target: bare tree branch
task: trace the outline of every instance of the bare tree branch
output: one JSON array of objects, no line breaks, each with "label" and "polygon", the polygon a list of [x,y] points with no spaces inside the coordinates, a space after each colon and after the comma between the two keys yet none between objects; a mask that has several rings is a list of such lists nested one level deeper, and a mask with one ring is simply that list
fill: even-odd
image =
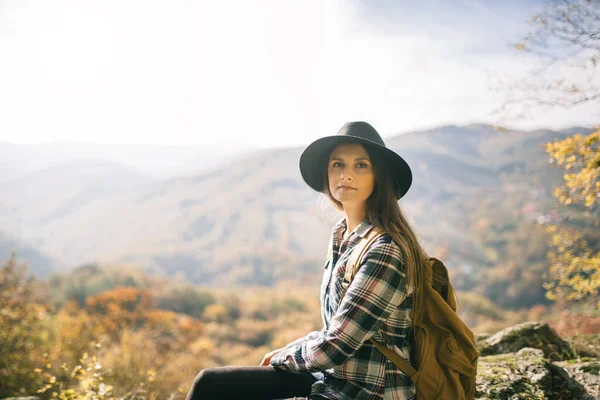
[{"label": "bare tree branch", "polygon": [[533,16],[528,22],[532,26],[528,35],[519,43],[514,44],[517,50],[534,56],[541,62],[540,66],[532,69],[524,78],[516,79],[511,77],[504,79],[492,78],[492,87],[498,92],[504,94],[505,99],[503,103],[494,113],[504,116],[518,108],[519,118],[525,118],[536,109],[557,107],[569,109],[587,103],[600,101],[600,84],[597,66],[600,60],[600,0],[552,0],[541,12]]}]

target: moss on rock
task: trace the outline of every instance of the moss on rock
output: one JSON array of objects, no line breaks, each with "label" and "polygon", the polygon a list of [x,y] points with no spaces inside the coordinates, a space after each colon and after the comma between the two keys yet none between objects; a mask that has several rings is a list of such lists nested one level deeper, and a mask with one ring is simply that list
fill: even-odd
[{"label": "moss on rock", "polygon": [[546,358],[542,350],[530,348],[522,348],[519,352],[480,357],[478,365],[477,388],[477,398],[506,400],[521,399],[545,399],[570,400],[576,396],[583,398],[588,398],[584,387],[573,379],[562,367],[555,365]]},{"label": "moss on rock", "polygon": [[557,361],[570,359],[575,356],[574,350],[570,344],[559,337],[554,330],[545,324],[534,322],[528,322],[507,328],[486,339],[485,343],[479,352],[483,356],[515,352],[525,347],[534,348],[542,350],[545,357],[552,361]]}]

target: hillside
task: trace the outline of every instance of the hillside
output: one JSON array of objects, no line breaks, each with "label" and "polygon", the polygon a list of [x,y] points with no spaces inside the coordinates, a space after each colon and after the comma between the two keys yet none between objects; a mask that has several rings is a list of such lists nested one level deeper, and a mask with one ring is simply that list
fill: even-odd
[{"label": "hillside", "polygon": [[35,273],[36,276],[40,277],[44,277],[53,272],[60,270],[61,265],[57,261],[52,259],[39,251],[33,246],[26,243],[4,232],[0,231],[0,260],[8,260],[13,252],[17,255],[17,262],[26,262],[29,271]]},{"label": "hillside", "polygon": [[[204,285],[227,284],[251,284],[270,285],[286,280],[317,279],[332,224],[339,216],[329,209],[323,211],[323,200],[301,180],[297,164],[302,148],[263,150],[228,163],[209,173],[151,182],[127,173],[121,180],[109,175],[95,175],[81,168],[70,182],[77,181],[76,190],[64,180],[75,168],[47,172],[37,180],[21,180],[1,187],[7,196],[0,201],[0,221],[12,231],[21,232],[47,254],[71,266],[92,262],[137,264],[151,272],[186,276],[190,281]],[[387,138],[387,144],[407,159],[414,172],[414,186],[401,203],[430,254],[443,256],[454,273],[461,277],[457,286],[468,290],[485,281],[489,268],[498,267],[506,251],[519,252],[514,246],[522,246],[530,251],[535,266],[542,263],[545,256],[543,245],[529,246],[532,240],[540,240],[535,221],[547,218],[554,204],[551,191],[560,178],[560,173],[549,166],[542,144],[581,129],[575,128],[567,131],[499,132],[486,125],[471,125],[464,127],[449,126]],[[525,256],[521,265],[535,269]],[[40,181],[49,185],[43,190]]]}]

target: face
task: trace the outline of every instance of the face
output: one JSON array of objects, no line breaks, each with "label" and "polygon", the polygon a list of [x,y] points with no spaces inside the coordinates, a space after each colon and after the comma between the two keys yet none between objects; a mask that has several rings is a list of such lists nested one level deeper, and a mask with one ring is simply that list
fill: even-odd
[{"label": "face", "polygon": [[334,199],[340,202],[344,205],[357,204],[364,204],[373,191],[375,180],[375,176],[370,158],[366,150],[362,145],[354,143],[343,143],[334,148],[330,155],[328,166],[328,175],[329,189]]}]

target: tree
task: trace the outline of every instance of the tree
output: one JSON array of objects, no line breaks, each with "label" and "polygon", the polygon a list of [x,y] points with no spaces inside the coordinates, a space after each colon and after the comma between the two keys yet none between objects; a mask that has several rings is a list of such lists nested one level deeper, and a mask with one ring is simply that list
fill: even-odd
[{"label": "tree", "polygon": [[551,262],[550,273],[551,281],[546,284],[549,298],[575,300],[590,296],[597,297],[600,293],[600,235],[597,230],[600,225],[599,211],[600,203],[600,130],[586,136],[579,134],[547,145],[547,150],[553,163],[563,167],[567,172],[564,176],[564,184],[554,190],[554,195],[563,206],[563,219],[560,224],[553,224],[547,228],[552,235],[553,251],[548,254]]},{"label": "tree", "polygon": [[37,296],[35,283],[27,274],[26,265],[17,263],[13,253],[10,258],[0,270],[0,398],[22,395],[32,387],[41,386],[41,377],[33,371],[38,367],[51,368],[46,357],[49,350],[46,344],[49,333],[47,328],[49,317],[49,309]]},{"label": "tree", "polygon": [[126,328],[137,329],[144,325],[149,311],[154,307],[150,290],[130,287],[118,287],[113,289],[88,298],[86,300],[86,308],[90,315],[95,321],[98,334],[106,333],[115,341],[117,341],[121,331]]},{"label": "tree", "polygon": [[[507,97],[498,111],[505,117],[516,118],[527,118],[535,110],[539,111],[557,107],[571,108],[586,104],[600,103],[600,92],[597,65],[600,60],[600,0],[551,0],[543,10],[528,21],[532,25],[529,34],[514,46],[517,50],[528,54],[538,61],[539,66],[524,78],[499,84]],[[563,185],[554,190],[554,196],[559,200],[561,220],[546,229],[551,235],[551,251],[547,254],[551,264],[545,287],[549,298],[572,300],[598,295],[600,290],[600,239],[597,228],[599,224],[598,205],[600,201],[600,130],[586,136],[580,134],[547,144],[546,149],[549,154],[550,162],[565,170]]]},{"label": "tree", "polygon": [[529,117],[534,110],[543,111],[554,107],[571,108],[585,104],[600,102],[600,84],[598,80],[597,65],[600,60],[600,0],[553,0],[539,13],[527,21],[531,26],[529,34],[519,42],[514,44],[517,51],[530,55],[529,61],[535,62],[536,66],[521,79],[498,80],[495,85],[504,95],[504,102],[495,112],[508,119]]}]

